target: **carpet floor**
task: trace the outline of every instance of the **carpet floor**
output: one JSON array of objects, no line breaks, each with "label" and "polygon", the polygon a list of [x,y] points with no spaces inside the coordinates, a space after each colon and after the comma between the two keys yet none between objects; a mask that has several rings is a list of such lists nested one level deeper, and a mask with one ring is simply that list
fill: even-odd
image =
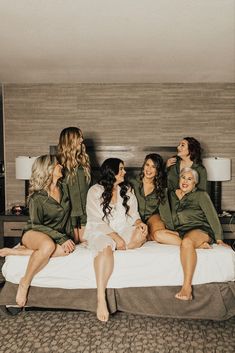
[{"label": "carpet floor", "polygon": [[[48,353],[52,352],[61,353],[74,353],[78,352],[89,353],[174,353],[235,353],[235,317],[226,321],[188,320],[183,320],[164,318],[156,318],[124,313],[119,312],[112,316],[107,323],[102,323],[97,320],[95,314],[81,311],[47,310],[33,310],[25,310],[13,317],[2,312],[0,319],[0,353]],[[0,281],[4,280],[0,274]]]}]

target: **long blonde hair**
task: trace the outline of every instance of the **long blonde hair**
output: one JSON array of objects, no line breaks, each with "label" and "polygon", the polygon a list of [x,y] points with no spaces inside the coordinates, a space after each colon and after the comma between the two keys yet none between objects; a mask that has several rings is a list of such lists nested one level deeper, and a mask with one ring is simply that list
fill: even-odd
[{"label": "long blonde hair", "polygon": [[29,191],[29,198],[34,192],[38,191],[45,189],[44,190],[48,191],[50,186],[52,182],[53,175],[53,171],[55,167],[58,163],[56,156],[50,155],[42,155],[37,158],[34,162],[32,166],[32,172],[31,177],[29,183],[30,184]]},{"label": "long blonde hair", "polygon": [[75,173],[75,168],[81,166],[83,167],[86,178],[87,183],[89,183],[91,178],[90,173],[90,163],[88,154],[86,152],[86,147],[84,143],[80,143],[81,139],[83,140],[82,132],[79,128],[75,127],[69,127],[62,130],[60,134],[58,148],[58,157],[60,164],[68,170],[68,177],[74,177]]}]

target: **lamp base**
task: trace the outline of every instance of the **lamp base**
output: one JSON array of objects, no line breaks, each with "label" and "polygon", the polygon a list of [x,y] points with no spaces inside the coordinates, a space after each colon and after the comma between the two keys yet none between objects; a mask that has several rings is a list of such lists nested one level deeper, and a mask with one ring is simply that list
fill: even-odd
[{"label": "lamp base", "polygon": [[222,186],[221,181],[211,181],[211,194],[210,192],[211,199],[218,214],[220,214],[222,213],[221,206],[221,196]]},{"label": "lamp base", "polygon": [[25,207],[27,208],[29,191],[29,180],[25,180]]}]

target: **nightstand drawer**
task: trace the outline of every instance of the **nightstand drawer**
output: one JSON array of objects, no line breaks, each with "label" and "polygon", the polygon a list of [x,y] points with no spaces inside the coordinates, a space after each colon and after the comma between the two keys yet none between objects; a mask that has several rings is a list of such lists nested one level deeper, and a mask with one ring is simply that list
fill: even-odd
[{"label": "nightstand drawer", "polygon": [[222,224],[222,228],[224,232],[235,232],[235,224],[231,224],[233,223],[229,224]]},{"label": "nightstand drawer", "polygon": [[3,227],[4,233],[4,237],[21,237],[22,233],[22,231],[24,227],[27,223],[28,222],[4,222]]}]

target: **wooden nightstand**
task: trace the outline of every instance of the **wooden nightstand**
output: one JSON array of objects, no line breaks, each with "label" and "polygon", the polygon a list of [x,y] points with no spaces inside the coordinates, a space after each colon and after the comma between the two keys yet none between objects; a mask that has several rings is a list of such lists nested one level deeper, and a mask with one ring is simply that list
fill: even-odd
[{"label": "wooden nightstand", "polygon": [[219,217],[221,225],[222,225],[223,233],[225,242],[230,244],[231,246],[235,241],[235,212],[233,212],[232,211],[231,216],[221,216]]},{"label": "wooden nightstand", "polygon": [[29,216],[23,215],[1,214],[0,217],[0,248],[4,247],[4,243],[8,246],[12,245],[13,246],[19,239],[21,237],[22,231],[27,222],[29,218]]}]

